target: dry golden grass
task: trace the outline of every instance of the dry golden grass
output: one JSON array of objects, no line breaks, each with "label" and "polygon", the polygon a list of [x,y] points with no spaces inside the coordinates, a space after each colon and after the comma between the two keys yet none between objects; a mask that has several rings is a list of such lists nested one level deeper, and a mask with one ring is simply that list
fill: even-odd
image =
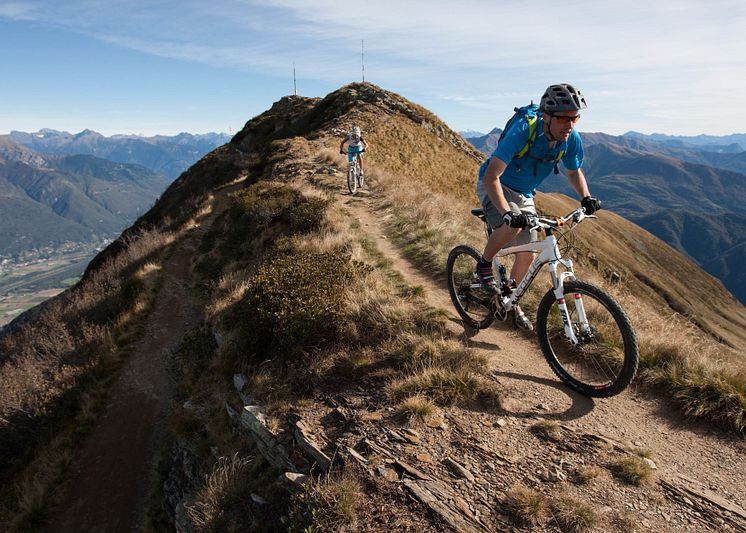
[{"label": "dry golden grass", "polygon": [[530,527],[541,526],[547,523],[551,516],[549,505],[544,495],[530,488],[523,486],[518,486],[508,490],[500,503],[503,510],[520,526]]},{"label": "dry golden grass", "polygon": [[640,301],[625,299],[625,306],[630,302],[628,313],[633,320],[638,335],[640,350],[640,380],[661,388],[679,405],[684,413],[690,416],[710,420],[742,432],[746,429],[746,364],[737,355],[705,336],[691,323],[679,316],[673,315],[666,320],[659,314],[654,313]]},{"label": "dry golden grass", "polygon": [[395,416],[410,425],[421,425],[440,413],[440,411],[436,404],[428,397],[419,395],[409,397],[404,400],[396,407]]},{"label": "dry golden grass", "polygon": [[643,459],[637,456],[628,456],[618,460],[611,465],[611,471],[616,476],[627,483],[638,486],[646,485],[652,482],[655,476],[654,472],[650,466],[643,461]]},{"label": "dry golden grass", "polygon": [[578,484],[585,485],[590,484],[596,480],[602,479],[607,475],[605,470],[603,468],[596,466],[586,466],[578,469],[575,473],[574,479]]},{"label": "dry golden grass", "polygon": [[642,448],[634,448],[630,451],[636,455],[642,458],[651,458],[653,453],[649,450]]},{"label": "dry golden grass", "polygon": [[412,332],[408,332],[393,340],[387,351],[397,357],[404,372],[413,372],[418,370],[437,366],[442,368],[463,369],[482,373],[486,367],[486,357],[479,355],[473,350],[464,347],[457,339],[440,337],[435,338]]},{"label": "dry golden grass", "polygon": [[249,286],[249,281],[253,272],[245,270],[230,270],[219,279],[215,286],[215,291],[209,304],[205,310],[206,318],[212,320],[239,301],[243,296]]},{"label": "dry golden grass", "polygon": [[332,473],[319,480],[315,480],[306,484],[304,490],[292,498],[290,511],[286,523],[287,531],[292,532],[355,531],[358,518],[358,510],[361,504],[362,492],[360,481],[352,474],[347,473]]},{"label": "dry golden grass", "polygon": [[626,510],[613,514],[611,518],[611,524],[615,526],[619,531],[630,532],[645,531],[641,528],[639,515],[635,512]]},{"label": "dry golden grass", "polygon": [[599,524],[600,520],[595,510],[589,505],[577,499],[567,496],[549,497],[533,489],[523,486],[518,486],[507,491],[500,503],[501,509],[509,515],[518,526],[533,528],[546,526],[550,521],[563,532],[574,533],[580,533],[593,530]]},{"label": "dry golden grass", "polygon": [[33,531],[42,525],[49,505],[49,487],[59,484],[60,478],[73,459],[73,449],[68,442],[60,442],[59,437],[54,446],[36,455],[32,468],[25,470],[18,480],[15,490],[18,497],[14,516],[7,525],[9,531]]},{"label": "dry golden grass", "polygon": [[587,504],[574,498],[564,496],[553,499],[550,504],[553,522],[557,524],[561,531],[571,533],[579,533],[591,531],[599,524],[600,520],[595,510]]},{"label": "dry golden grass", "polygon": [[407,397],[417,395],[424,395],[443,405],[452,405],[466,402],[477,398],[480,391],[480,382],[476,375],[465,370],[455,370],[439,367],[424,368],[401,379],[393,381],[388,387],[389,394],[394,401],[400,401]]},{"label": "dry golden grass", "polygon": [[431,336],[409,331],[384,344],[383,351],[393,356],[400,366],[402,376],[391,381],[386,389],[393,400],[405,402],[408,398],[424,396],[444,405],[462,404],[469,401],[478,399],[494,408],[500,405],[500,393],[490,381],[479,378],[486,370],[486,361],[483,357],[477,356],[473,350],[466,348],[457,339]]},{"label": "dry golden grass", "polygon": [[242,458],[235,454],[230,457],[221,457],[215,465],[205,484],[197,493],[194,503],[186,507],[187,513],[198,531],[220,531],[221,518],[227,508],[233,506],[238,500],[247,498],[250,485],[250,480],[246,473],[251,462],[251,458]]},{"label": "dry golden grass", "polygon": [[543,420],[531,425],[530,431],[541,439],[546,441],[559,442],[562,440],[562,429],[559,423],[555,421]]}]

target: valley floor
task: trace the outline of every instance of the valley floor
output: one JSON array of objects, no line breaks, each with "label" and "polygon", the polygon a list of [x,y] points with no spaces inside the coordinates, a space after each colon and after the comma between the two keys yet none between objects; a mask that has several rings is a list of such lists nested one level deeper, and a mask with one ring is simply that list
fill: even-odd
[{"label": "valley floor", "polygon": [[0,327],[12,321],[16,316],[58,294],[76,282],[82,274],[90,261],[98,253],[95,249],[61,253],[50,258],[31,260],[16,265],[6,262],[0,270]]}]

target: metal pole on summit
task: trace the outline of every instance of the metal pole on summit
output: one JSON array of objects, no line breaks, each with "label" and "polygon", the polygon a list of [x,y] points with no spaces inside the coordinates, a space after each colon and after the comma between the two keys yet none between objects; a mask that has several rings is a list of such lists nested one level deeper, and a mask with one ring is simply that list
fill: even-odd
[{"label": "metal pole on summit", "polygon": [[365,80],[364,61],[364,40],[361,40],[361,56],[362,76],[362,81],[364,84]]},{"label": "metal pole on summit", "polygon": [[294,89],[294,95],[297,96],[297,92],[296,77],[295,63],[293,61],[293,71]]}]

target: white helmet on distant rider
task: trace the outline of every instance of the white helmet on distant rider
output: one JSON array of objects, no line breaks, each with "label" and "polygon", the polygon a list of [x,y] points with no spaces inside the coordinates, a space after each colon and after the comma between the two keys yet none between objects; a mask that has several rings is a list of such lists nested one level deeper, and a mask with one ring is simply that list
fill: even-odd
[{"label": "white helmet on distant rider", "polygon": [[354,126],[352,129],[352,131],[353,135],[360,136],[361,134],[361,130],[359,126]]}]

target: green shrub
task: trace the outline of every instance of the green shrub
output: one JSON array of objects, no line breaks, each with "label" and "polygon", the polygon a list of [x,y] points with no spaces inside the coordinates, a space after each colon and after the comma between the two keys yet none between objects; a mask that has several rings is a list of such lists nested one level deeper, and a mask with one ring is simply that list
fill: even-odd
[{"label": "green shrub", "polygon": [[284,237],[316,231],[321,227],[329,201],[321,198],[306,196],[296,189],[286,185],[260,181],[232,195],[233,204],[229,210],[218,219],[199,247],[200,257],[196,260],[195,268],[199,276],[204,280],[215,280],[221,275],[223,266],[228,263],[239,261],[253,261],[264,254]]},{"label": "green shrub", "polygon": [[338,338],[346,322],[345,289],[353,278],[356,268],[347,255],[330,252],[322,253],[300,252],[294,255],[276,257],[260,266],[259,270],[249,281],[248,287],[236,310],[237,328],[240,334],[240,343],[251,352],[264,356],[273,355],[287,360],[301,353],[306,353],[332,342]]},{"label": "green shrub", "polygon": [[258,235],[277,222],[283,226],[282,230],[283,234],[307,233],[319,228],[323,220],[324,214],[329,202],[321,198],[305,196],[298,190],[288,186],[266,182],[259,182],[235,194],[235,203],[230,211],[230,217],[233,224],[251,234]]}]

